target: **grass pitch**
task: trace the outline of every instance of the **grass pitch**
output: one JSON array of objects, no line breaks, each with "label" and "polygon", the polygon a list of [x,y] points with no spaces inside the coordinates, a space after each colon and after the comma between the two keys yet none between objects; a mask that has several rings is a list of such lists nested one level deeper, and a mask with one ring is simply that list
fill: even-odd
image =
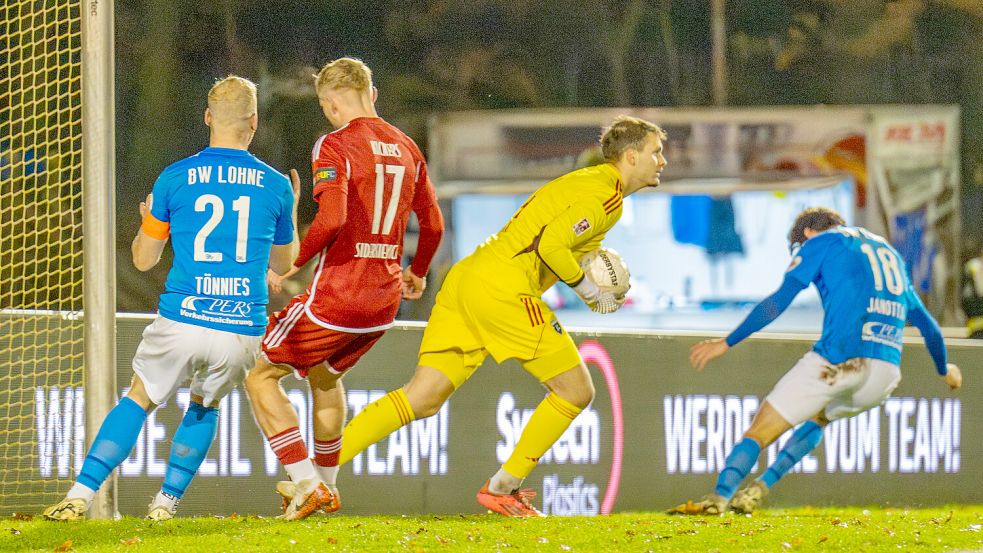
[{"label": "grass pitch", "polygon": [[240,551],[407,551],[411,552],[472,551],[749,551],[846,551],[850,552],[972,550],[983,551],[983,506],[955,506],[927,509],[800,508],[785,510],[764,510],[752,516],[685,517],[646,513],[617,514],[612,516],[515,520],[493,515],[386,516],[357,517],[353,516],[314,517],[302,522],[287,523],[262,517],[186,518],[160,523],[131,518],[113,522],[52,523],[26,517],[0,518],[0,551]]}]

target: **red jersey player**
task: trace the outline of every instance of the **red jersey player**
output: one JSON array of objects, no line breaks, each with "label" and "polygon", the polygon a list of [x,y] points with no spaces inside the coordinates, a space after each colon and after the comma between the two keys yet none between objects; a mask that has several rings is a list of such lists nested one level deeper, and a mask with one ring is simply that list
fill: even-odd
[{"label": "red jersey player", "polygon": [[[312,153],[314,180],[313,195],[319,209],[291,269],[284,276],[270,274],[270,285],[275,289],[319,253],[315,277],[306,292],[293,298],[286,308],[271,319],[263,343],[263,355],[246,378],[246,388],[258,423],[294,484],[286,495],[284,519],[302,519],[317,510],[336,511],[340,505],[335,484],[346,406],[341,378],[393,323],[401,298],[416,299],[422,295],[425,275],[443,234],[443,221],[421,151],[409,137],[377,116],[370,69],[358,59],[342,58],[329,63],[317,74],[315,84],[323,112],[336,131],[319,138]],[[313,393],[315,459],[313,464],[299,430],[298,417],[278,381],[292,372],[307,378]],[[400,264],[405,229],[411,209],[420,222],[419,246],[411,265],[403,271]]]}]

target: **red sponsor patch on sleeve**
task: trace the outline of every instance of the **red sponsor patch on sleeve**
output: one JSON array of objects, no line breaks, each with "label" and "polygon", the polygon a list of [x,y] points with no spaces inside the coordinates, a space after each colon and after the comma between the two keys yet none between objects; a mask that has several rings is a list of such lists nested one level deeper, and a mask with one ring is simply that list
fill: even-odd
[{"label": "red sponsor patch on sleeve", "polygon": [[579,236],[591,228],[590,223],[587,218],[584,218],[572,226],[575,235]]}]

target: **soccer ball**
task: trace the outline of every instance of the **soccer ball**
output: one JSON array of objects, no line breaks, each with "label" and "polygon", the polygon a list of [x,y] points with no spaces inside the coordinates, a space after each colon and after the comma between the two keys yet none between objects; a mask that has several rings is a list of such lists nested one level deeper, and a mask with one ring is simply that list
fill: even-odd
[{"label": "soccer ball", "polygon": [[579,263],[586,276],[599,286],[602,290],[611,291],[617,296],[624,296],[630,288],[630,273],[627,265],[616,251],[612,249],[601,247],[586,254],[582,257]]}]

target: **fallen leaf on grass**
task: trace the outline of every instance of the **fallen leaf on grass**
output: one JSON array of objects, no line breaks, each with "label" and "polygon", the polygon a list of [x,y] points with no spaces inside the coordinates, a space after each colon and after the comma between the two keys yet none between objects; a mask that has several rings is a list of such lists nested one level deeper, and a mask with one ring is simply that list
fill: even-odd
[{"label": "fallen leaf on grass", "polygon": [[827,541],[828,541],[829,537],[825,535],[824,535],[819,538],[818,543],[823,543]]},{"label": "fallen leaf on grass", "polygon": [[14,528],[8,528],[8,531],[13,535],[20,535],[21,533],[18,529]]},{"label": "fallen leaf on grass", "polygon": [[68,539],[60,545],[53,549],[56,552],[66,552],[72,550],[72,540]]},{"label": "fallen leaf on grass", "polygon": [[30,521],[34,518],[32,514],[16,512],[10,517],[14,520],[23,521]]},{"label": "fallen leaf on grass", "polygon": [[120,539],[120,543],[123,545],[129,546],[137,544],[141,542],[140,538],[136,536],[126,539]]},{"label": "fallen leaf on grass", "polygon": [[326,541],[327,541],[328,544],[334,545],[338,543],[338,540],[334,537],[328,537]]}]

